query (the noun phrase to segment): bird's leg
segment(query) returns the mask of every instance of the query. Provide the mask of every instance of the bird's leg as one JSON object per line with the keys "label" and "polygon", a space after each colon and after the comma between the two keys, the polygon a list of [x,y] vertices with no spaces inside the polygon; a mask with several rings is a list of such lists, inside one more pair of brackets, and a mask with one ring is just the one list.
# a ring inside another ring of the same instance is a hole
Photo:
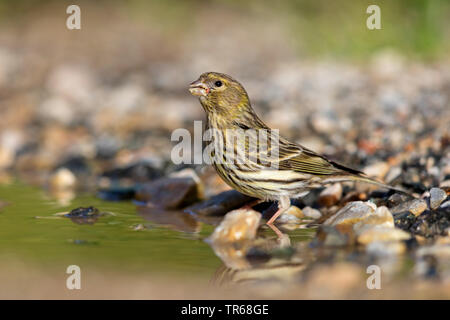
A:
{"label": "bird's leg", "polygon": [[290,207],[290,198],[287,196],[283,196],[279,199],[278,204],[278,209],[277,211],[270,219],[266,224],[270,226],[271,225],[273,225],[273,222],[284,212]]}

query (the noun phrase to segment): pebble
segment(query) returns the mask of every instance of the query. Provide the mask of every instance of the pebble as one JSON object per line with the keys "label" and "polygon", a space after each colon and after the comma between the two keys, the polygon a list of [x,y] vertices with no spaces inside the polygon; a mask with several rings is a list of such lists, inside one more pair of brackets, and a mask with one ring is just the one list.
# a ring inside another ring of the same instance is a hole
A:
{"label": "pebble", "polygon": [[354,191],[350,191],[352,192],[347,193],[344,197],[339,203],[346,204],[349,202],[359,201],[363,201],[367,200],[367,194],[365,193]]}
{"label": "pebble", "polygon": [[50,178],[49,182],[52,189],[69,189],[74,188],[77,182],[76,176],[68,169],[66,168],[61,168],[54,172]]}
{"label": "pebble", "polygon": [[413,215],[418,216],[422,213],[427,209],[427,205],[425,201],[416,199],[416,200],[411,201],[410,207],[409,207],[408,211],[412,213]]}
{"label": "pebble", "polygon": [[358,233],[368,228],[376,226],[379,227],[394,228],[394,220],[393,216],[387,207],[381,206],[376,209],[373,213],[366,218],[359,222],[353,225],[353,229]]}
{"label": "pebble", "polygon": [[291,205],[285,212],[283,212],[278,219],[278,222],[283,223],[298,223],[304,216],[304,215],[301,209],[295,206]]}
{"label": "pebble", "polygon": [[199,195],[198,186],[194,179],[187,177],[181,178],[161,178],[151,182],[139,186],[136,191],[136,200],[149,202],[158,207],[168,209],[176,209],[185,207],[199,200]]}
{"label": "pebble", "polygon": [[215,243],[226,243],[240,241],[251,240],[255,239],[256,234],[261,218],[261,214],[253,209],[237,209],[226,214],[219,226],[213,232],[209,239]]}
{"label": "pebble", "polygon": [[447,187],[445,188],[450,188],[450,180],[444,180],[444,181],[440,183],[439,187],[442,188]]}
{"label": "pebble", "polygon": [[336,226],[339,225],[353,225],[360,221],[365,219],[375,212],[376,207],[373,203],[369,202],[355,201],[356,202],[351,202],[347,204],[342,208],[333,216],[327,219],[324,223],[324,225]]}
{"label": "pebble", "polygon": [[406,201],[407,201],[408,197],[406,195],[398,193],[395,193],[388,198],[388,203],[393,206],[396,206]]}
{"label": "pebble", "polygon": [[194,169],[190,168],[186,168],[178,171],[173,172],[168,176],[178,178],[183,177],[187,177],[191,178],[196,182],[198,190],[199,195],[198,193],[199,198],[203,198],[205,193],[204,190],[204,186],[200,178],[197,174]]}
{"label": "pebble", "polygon": [[407,211],[413,214],[413,215],[418,216],[425,211],[428,207],[426,201],[425,201],[421,199],[416,199],[401,203],[393,208],[391,208],[391,212],[395,215],[406,212]]}
{"label": "pebble", "polygon": [[307,217],[315,219],[320,219],[322,215],[320,211],[316,209],[312,208],[308,206],[302,209],[302,211],[304,216]]}
{"label": "pebble", "polygon": [[430,205],[431,209],[436,210],[440,205],[447,197],[447,195],[445,191],[439,188],[432,188],[430,191]]}
{"label": "pebble", "polygon": [[68,100],[61,96],[55,96],[47,99],[43,101],[39,107],[38,112],[39,117],[41,121],[48,122],[56,122],[67,126],[71,124],[75,117],[75,109]]}
{"label": "pebble", "polygon": [[390,167],[386,162],[378,162],[366,167],[362,170],[366,175],[370,177],[374,177],[382,179],[387,173]]}
{"label": "pebble", "polygon": [[431,237],[439,235],[445,235],[450,227],[450,211],[448,207],[443,209],[439,208],[438,210],[434,211],[427,211],[422,214],[409,224],[409,230],[415,234],[421,235],[425,237]]}
{"label": "pebble", "polygon": [[385,182],[389,184],[390,183],[392,182],[401,175],[402,171],[402,170],[400,167],[396,166],[397,167],[392,167],[388,172],[384,178]]}
{"label": "pebble", "polygon": [[324,189],[319,195],[319,197],[318,201],[321,206],[330,207],[337,203],[340,199],[341,199],[343,190],[342,188],[342,184],[338,183],[336,183]]}
{"label": "pebble", "polygon": [[92,70],[84,66],[67,64],[65,65],[61,65],[51,71],[48,76],[47,83],[47,87],[50,92],[67,98],[72,99],[78,103],[76,108],[74,109],[79,110],[82,104],[92,99],[92,93],[95,86],[95,78]]}
{"label": "pebble", "polygon": [[396,229],[394,225],[394,217],[387,207],[383,206],[378,207],[374,204],[370,202],[355,201],[348,204],[337,212],[334,216],[325,221],[324,226],[335,226],[338,231],[344,235],[339,236],[330,231],[322,241],[324,243],[332,243],[336,244],[351,243],[352,233],[355,233],[357,243],[366,245],[375,241],[395,241],[409,239],[410,234],[400,229]]}
{"label": "pebble", "polygon": [[316,132],[321,133],[328,133],[333,132],[333,131],[336,127],[336,122],[334,118],[330,115],[326,114],[315,113],[312,117],[310,122]]}

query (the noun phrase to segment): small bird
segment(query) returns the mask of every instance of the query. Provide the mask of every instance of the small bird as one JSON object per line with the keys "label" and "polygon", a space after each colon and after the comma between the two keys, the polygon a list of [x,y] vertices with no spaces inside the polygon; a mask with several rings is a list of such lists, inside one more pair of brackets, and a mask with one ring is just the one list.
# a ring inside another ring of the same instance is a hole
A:
{"label": "small bird", "polygon": [[[190,85],[189,89],[192,95],[198,96],[201,104],[207,115],[207,124],[206,129],[213,129],[214,142],[211,155],[212,163],[220,177],[230,186],[240,192],[263,201],[278,201],[278,209],[267,223],[270,227],[276,219],[280,215],[290,207],[290,199],[305,196],[310,190],[330,183],[348,181],[358,181],[372,184],[405,193],[403,190],[384,184],[370,178],[360,171],[345,166],[330,160],[323,156],[296,143],[291,142],[278,135],[276,130],[270,129],[257,115],[251,105],[247,92],[239,82],[226,74],[214,72],[206,72]],[[258,144],[260,140],[250,140],[242,137],[246,132],[253,131],[267,131],[276,141],[268,142],[270,152],[276,144],[278,150],[276,157],[260,156],[264,161],[252,160],[249,154],[252,148],[251,141]],[[219,143],[215,141],[228,137],[226,131],[237,132],[238,138],[233,150],[238,154],[247,155],[244,162],[239,163],[227,161],[223,158],[225,142]]]}

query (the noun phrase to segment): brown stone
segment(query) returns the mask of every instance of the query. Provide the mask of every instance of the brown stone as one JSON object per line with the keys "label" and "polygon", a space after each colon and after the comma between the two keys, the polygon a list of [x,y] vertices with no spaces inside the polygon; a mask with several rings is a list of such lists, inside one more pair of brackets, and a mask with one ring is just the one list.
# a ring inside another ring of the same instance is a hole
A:
{"label": "brown stone", "polygon": [[331,207],[332,206],[336,204],[341,199],[342,195],[342,186],[339,182],[330,186],[325,189],[320,193],[318,201],[321,206]]}
{"label": "brown stone", "polygon": [[261,217],[260,213],[252,209],[237,209],[226,214],[223,220],[210,237],[210,240],[215,243],[224,243],[240,241],[252,240],[255,238]]}
{"label": "brown stone", "polygon": [[173,209],[182,208],[193,203],[199,199],[199,192],[196,181],[189,177],[182,177],[178,178],[163,178],[141,185],[136,192],[136,200],[149,202],[158,207],[168,209]]}

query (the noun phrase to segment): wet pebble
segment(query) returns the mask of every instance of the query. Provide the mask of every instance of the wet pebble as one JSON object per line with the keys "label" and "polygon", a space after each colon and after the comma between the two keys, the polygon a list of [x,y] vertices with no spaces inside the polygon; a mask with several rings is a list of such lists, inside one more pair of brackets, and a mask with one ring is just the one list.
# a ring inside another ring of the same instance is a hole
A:
{"label": "wet pebble", "polygon": [[199,190],[197,182],[192,177],[182,177],[178,178],[163,178],[138,186],[136,192],[136,200],[149,202],[155,206],[167,209],[176,209],[185,207],[199,200]]}
{"label": "wet pebble", "polygon": [[365,219],[375,212],[376,208],[375,204],[368,202],[356,201],[349,203],[339,210],[336,214],[329,218],[323,223],[326,225],[334,226],[341,225],[353,225],[360,221]]}
{"label": "wet pebble", "polygon": [[251,209],[237,209],[226,214],[223,220],[217,228],[213,232],[209,239],[213,242],[224,243],[240,241],[251,240],[255,238],[261,217],[260,213]]}
{"label": "wet pebble", "polygon": [[393,216],[387,207],[381,206],[376,209],[373,213],[364,219],[358,222],[353,225],[353,229],[357,232],[361,232],[365,229],[375,227],[375,226],[379,227],[394,228],[394,220]]}
{"label": "wet pebble", "polygon": [[254,198],[242,194],[235,190],[228,190],[214,196],[207,200],[193,205],[185,209],[188,212],[200,215],[211,216],[222,216],[228,212],[234,209],[240,208],[254,199]]}

